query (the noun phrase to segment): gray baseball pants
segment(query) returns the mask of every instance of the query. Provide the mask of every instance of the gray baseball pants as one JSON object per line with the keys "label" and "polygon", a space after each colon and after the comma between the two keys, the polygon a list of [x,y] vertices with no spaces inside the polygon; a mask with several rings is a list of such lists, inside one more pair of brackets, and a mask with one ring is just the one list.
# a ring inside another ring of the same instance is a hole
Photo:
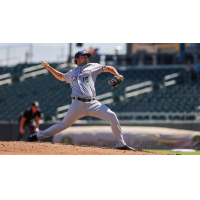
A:
{"label": "gray baseball pants", "polygon": [[60,123],[54,125],[47,129],[43,131],[36,132],[38,139],[43,139],[54,135],[68,128],[77,120],[85,116],[91,116],[99,118],[104,120],[109,121],[116,144],[116,147],[121,147],[127,144],[123,141],[123,136],[121,132],[121,128],[119,122],[115,113],[111,111],[108,107],[96,100],[93,100],[89,102],[84,102],[74,99],[73,99],[69,109],[64,118]]}

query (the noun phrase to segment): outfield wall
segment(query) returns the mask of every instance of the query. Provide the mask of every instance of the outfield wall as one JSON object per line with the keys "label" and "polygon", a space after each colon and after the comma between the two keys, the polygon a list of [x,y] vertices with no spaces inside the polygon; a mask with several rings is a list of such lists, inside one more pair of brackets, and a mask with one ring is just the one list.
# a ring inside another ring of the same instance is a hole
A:
{"label": "outfield wall", "polygon": [[[156,122],[151,121],[145,122],[139,121],[135,122],[127,121],[120,121],[121,126],[131,126],[138,127],[136,126],[149,127],[163,127],[177,129],[187,130],[196,131],[200,131],[200,123],[198,122],[188,122],[190,121],[180,122],[176,121],[172,122]],[[18,124],[15,122],[7,123],[9,122],[0,122],[0,140],[3,141],[16,141],[16,140],[18,133]],[[109,126],[109,123],[105,121],[102,120],[102,121],[90,123],[90,126]],[[44,130],[52,125],[56,124],[54,123],[45,123],[40,125],[40,129],[43,130]],[[25,133],[23,139],[24,139],[30,135],[30,133],[28,127],[25,128]],[[71,126],[88,126],[88,124],[86,123],[80,123],[80,121]],[[45,142],[50,142],[52,141],[52,137],[42,140]]]}
{"label": "outfield wall", "polygon": [[[123,137],[125,142],[130,146],[135,147],[133,148],[152,149],[194,149],[199,148],[200,140],[200,131],[195,131],[176,129],[156,127],[122,126]],[[62,143],[80,145],[86,145],[104,147],[115,148],[116,145],[114,139],[110,126],[102,126],[101,128],[93,126],[82,126],[77,127],[72,127],[61,132],[53,136],[53,143]]]}
{"label": "outfield wall", "polygon": [[[16,141],[19,131],[18,124],[16,123],[1,123],[0,126],[0,141]],[[25,140],[30,134],[29,128],[27,127],[25,127],[25,133],[23,137],[23,140]],[[41,124],[40,127],[41,130],[44,130],[50,126],[50,124]],[[52,142],[52,137],[48,138],[43,140],[45,142]]]}

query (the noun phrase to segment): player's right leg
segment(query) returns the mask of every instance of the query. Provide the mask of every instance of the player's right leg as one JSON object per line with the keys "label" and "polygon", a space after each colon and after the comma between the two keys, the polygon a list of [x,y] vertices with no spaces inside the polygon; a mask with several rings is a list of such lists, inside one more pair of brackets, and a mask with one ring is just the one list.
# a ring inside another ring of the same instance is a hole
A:
{"label": "player's right leg", "polygon": [[72,103],[62,122],[59,123],[54,125],[43,131],[40,131],[34,134],[33,134],[26,139],[27,143],[28,142],[36,141],[38,139],[43,139],[54,135],[70,127],[74,122],[80,118],[85,116],[86,114],[86,109],[84,103],[84,102],[79,101],[74,99],[73,101],[72,99]]}
{"label": "player's right leg", "polygon": [[87,108],[88,110],[88,115],[99,118],[104,120],[109,121],[113,134],[116,144],[116,148],[122,150],[134,150],[134,148],[127,146],[123,138],[123,136],[121,131],[121,127],[116,115],[113,111],[111,111],[108,107],[96,100],[89,103],[88,104]]}

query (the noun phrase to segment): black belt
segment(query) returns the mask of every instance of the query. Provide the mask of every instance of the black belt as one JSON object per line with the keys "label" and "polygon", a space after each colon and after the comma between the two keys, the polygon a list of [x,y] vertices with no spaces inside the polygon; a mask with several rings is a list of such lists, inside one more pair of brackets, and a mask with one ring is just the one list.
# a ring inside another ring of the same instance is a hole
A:
{"label": "black belt", "polygon": [[80,101],[87,102],[91,102],[89,101],[95,100],[95,98],[91,99],[87,99],[76,97],[78,98],[73,97],[72,99],[76,99]]}

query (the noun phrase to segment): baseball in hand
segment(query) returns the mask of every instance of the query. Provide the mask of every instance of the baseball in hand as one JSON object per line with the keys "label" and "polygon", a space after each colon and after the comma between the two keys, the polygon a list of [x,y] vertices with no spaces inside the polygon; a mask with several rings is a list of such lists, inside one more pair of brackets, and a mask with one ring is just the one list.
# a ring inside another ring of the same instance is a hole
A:
{"label": "baseball in hand", "polygon": [[48,65],[47,64],[47,62],[46,61],[42,61],[42,66]]}
{"label": "baseball in hand", "polygon": [[38,132],[39,130],[39,128],[35,128],[34,132]]}

